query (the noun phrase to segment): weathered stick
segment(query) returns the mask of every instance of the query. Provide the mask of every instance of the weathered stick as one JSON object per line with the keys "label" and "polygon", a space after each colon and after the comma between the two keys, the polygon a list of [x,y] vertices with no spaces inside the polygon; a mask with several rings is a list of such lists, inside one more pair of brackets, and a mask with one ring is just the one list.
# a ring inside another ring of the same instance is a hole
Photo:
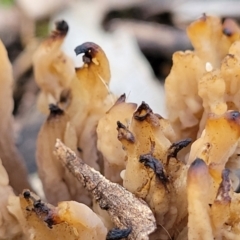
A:
{"label": "weathered stick", "polygon": [[81,159],[77,157],[75,153],[64,145],[60,140],[57,140],[55,147],[55,152],[60,161],[61,161],[84,186],[84,187],[90,191],[95,199],[98,203],[100,207],[108,212],[113,222],[117,228],[124,229],[131,229],[131,233],[129,234],[128,239],[149,240],[149,234],[153,232],[156,228],[156,224],[155,219],[151,210],[144,201],[136,197],[130,192],[125,189],[121,186],[108,180],[97,171],[85,164]]}

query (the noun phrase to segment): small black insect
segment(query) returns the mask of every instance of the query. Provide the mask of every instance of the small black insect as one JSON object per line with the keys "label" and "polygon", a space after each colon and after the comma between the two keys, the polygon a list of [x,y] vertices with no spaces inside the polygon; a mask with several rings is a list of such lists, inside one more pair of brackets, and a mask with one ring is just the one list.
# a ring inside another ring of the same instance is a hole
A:
{"label": "small black insect", "polygon": [[108,233],[106,237],[106,240],[120,240],[128,237],[131,232],[132,232],[132,228],[131,227],[129,228],[123,229],[115,228],[111,229]]}
{"label": "small black insect", "polygon": [[68,32],[69,28],[67,22],[63,20],[59,21],[58,21],[55,23],[56,27],[57,32],[58,31],[66,34]]}
{"label": "small black insect", "polygon": [[88,42],[84,43],[76,47],[74,50],[77,56],[78,55],[83,53],[84,54],[83,57],[83,62],[86,63],[90,63],[92,62],[92,58],[94,58],[99,51],[100,47],[96,44],[92,42]]}
{"label": "small black insect", "polygon": [[148,114],[152,114],[153,113],[151,108],[150,108],[148,104],[147,104],[143,101],[136,111],[135,112],[133,116],[135,120],[142,121],[143,121],[150,115]]}

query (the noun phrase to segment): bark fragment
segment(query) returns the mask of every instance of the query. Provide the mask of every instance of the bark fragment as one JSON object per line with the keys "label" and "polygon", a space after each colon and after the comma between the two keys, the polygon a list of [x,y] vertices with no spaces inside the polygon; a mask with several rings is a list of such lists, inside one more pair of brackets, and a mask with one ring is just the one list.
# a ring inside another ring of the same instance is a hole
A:
{"label": "bark fragment", "polygon": [[112,183],[106,179],[97,171],[91,168],[86,164],[79,158],[77,157],[75,153],[68,148],[58,139],[55,148],[55,152],[59,159],[92,194],[98,203],[101,208],[107,210],[115,226],[121,229],[125,229],[130,227],[133,229],[127,238],[131,240],[135,239],[142,240],[149,239],[149,234],[153,232],[156,228],[156,224],[155,219],[151,210],[144,201],[136,197],[131,193],[118,184]]}

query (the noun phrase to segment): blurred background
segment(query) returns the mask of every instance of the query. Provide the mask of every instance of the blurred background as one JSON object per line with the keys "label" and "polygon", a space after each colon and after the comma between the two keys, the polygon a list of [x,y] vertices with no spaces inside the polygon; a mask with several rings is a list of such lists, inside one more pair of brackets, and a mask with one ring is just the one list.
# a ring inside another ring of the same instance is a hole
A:
{"label": "blurred background", "polygon": [[35,148],[36,138],[40,127],[45,118],[36,108],[36,103],[38,88],[34,80],[32,64],[32,56],[41,41],[47,37],[57,20],[65,20],[69,25],[69,32],[63,46],[63,50],[74,59],[77,68],[82,64],[81,59],[74,54],[74,48],[86,41],[92,41],[100,45],[104,50],[109,58],[112,74],[112,80],[110,88],[116,95],[126,93],[129,101],[139,102],[145,100],[158,113],[165,115],[164,102],[164,80],[171,68],[172,63],[171,59],[174,52],[180,50],[184,50],[192,48],[185,31],[186,27],[193,21],[198,18],[204,13],[218,15],[223,19],[230,18],[240,21],[240,1],[236,0],[171,0],[60,0],[0,0],[0,37],[8,51],[9,57],[13,65],[14,81],[14,96],[15,106],[14,110],[16,137],[17,146],[23,155],[30,173],[34,174],[36,170],[35,157]]}

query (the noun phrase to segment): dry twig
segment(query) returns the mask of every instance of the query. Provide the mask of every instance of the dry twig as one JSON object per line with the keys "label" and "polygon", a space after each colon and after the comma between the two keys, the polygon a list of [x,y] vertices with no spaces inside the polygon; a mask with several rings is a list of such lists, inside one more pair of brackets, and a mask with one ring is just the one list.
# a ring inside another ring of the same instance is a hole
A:
{"label": "dry twig", "polygon": [[92,194],[95,199],[98,203],[101,208],[107,210],[111,218],[116,227],[123,229],[132,228],[132,230],[128,237],[131,240],[135,239],[142,240],[149,239],[149,234],[153,232],[156,228],[156,224],[155,219],[151,210],[144,201],[136,197],[131,193],[118,184],[112,183],[105,178],[97,171],[93,169],[86,164],[79,158],[76,155],[73,151],[68,148],[58,139],[55,148],[55,152],[60,160],[74,175]]}

